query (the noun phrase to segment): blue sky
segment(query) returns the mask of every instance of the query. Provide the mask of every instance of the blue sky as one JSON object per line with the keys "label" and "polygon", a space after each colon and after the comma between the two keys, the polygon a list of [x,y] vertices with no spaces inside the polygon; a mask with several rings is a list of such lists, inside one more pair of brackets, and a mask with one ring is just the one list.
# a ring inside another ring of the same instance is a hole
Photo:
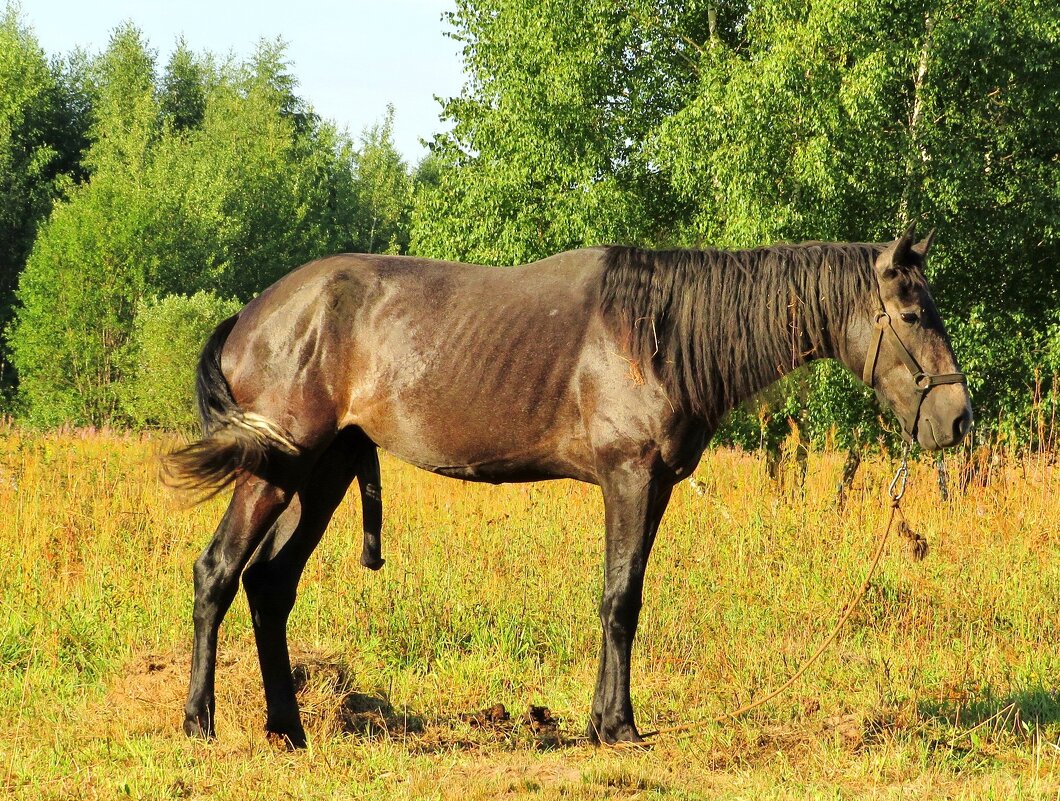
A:
{"label": "blue sky", "polygon": [[442,129],[435,95],[446,97],[458,94],[463,82],[458,43],[444,35],[443,12],[453,9],[454,0],[259,0],[252,2],[221,0],[21,0],[21,16],[50,55],[66,54],[78,46],[95,53],[104,49],[114,28],[124,21],[134,22],[157,53],[162,67],[182,34],[192,50],[246,56],[261,38],[283,38],[301,93],[321,115],[348,129],[354,137],[383,116],[387,102],[395,104],[395,144],[413,165],[425,152],[418,141]]}

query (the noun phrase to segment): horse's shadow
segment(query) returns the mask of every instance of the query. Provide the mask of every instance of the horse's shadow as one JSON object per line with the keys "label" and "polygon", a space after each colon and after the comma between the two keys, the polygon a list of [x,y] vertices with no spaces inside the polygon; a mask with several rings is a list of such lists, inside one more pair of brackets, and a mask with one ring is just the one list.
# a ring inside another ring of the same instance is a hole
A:
{"label": "horse's shadow", "polygon": [[426,727],[425,717],[406,708],[396,710],[385,692],[379,691],[368,693],[358,691],[352,671],[341,659],[304,655],[292,666],[292,674],[302,713],[308,725],[326,735],[347,735],[360,738],[370,738],[380,736],[405,738],[422,734]]}
{"label": "horse's shadow", "polygon": [[989,686],[981,688],[969,696],[941,700],[935,699],[918,702],[918,709],[921,719],[952,729],[959,735],[966,735],[975,731],[1004,732],[1016,735],[1029,735],[1040,727],[1060,724],[1060,692],[1039,685],[1025,688],[1012,693],[997,696]]}
{"label": "horse's shadow", "polygon": [[368,693],[349,691],[341,697],[339,707],[340,730],[343,734],[359,737],[369,737],[379,735],[386,735],[390,737],[421,737],[426,729],[426,721],[424,717],[405,708],[396,710],[384,692]]}
{"label": "horse's shadow", "polygon": [[[563,733],[554,719],[539,725],[535,721],[505,716],[503,720],[483,720],[483,713],[461,714],[451,718],[430,719],[406,707],[395,708],[385,691],[365,692],[358,690],[351,671],[340,659],[310,657],[296,660],[292,671],[303,717],[311,731],[315,728],[317,736],[347,736],[359,739],[383,738],[403,741],[419,752],[449,751],[476,748],[489,743],[539,750],[552,750],[577,745],[583,738]],[[540,707],[531,707],[531,713],[544,710]]]}

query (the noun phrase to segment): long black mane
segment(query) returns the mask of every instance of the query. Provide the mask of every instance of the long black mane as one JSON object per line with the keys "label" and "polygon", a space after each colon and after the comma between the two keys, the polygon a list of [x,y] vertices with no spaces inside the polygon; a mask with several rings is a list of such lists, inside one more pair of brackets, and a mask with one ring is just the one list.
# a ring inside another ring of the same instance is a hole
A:
{"label": "long black mane", "polygon": [[612,245],[605,252],[601,305],[604,316],[621,342],[627,343],[629,359],[636,369],[653,369],[675,407],[713,422],[732,407],[772,383],[793,368],[816,358],[838,356],[846,326],[853,315],[878,302],[874,263],[884,245],[856,243],[804,243],[735,251],[713,250],[648,250]]}

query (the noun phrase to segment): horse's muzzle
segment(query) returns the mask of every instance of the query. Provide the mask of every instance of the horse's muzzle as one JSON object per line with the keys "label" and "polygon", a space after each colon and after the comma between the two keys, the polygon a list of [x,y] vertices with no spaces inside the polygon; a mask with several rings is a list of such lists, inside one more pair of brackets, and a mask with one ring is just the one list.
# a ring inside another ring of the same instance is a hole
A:
{"label": "horse's muzzle", "polygon": [[952,410],[948,414],[938,410],[934,410],[921,416],[916,432],[916,439],[922,448],[933,451],[954,446],[961,442],[971,429],[973,418],[970,404],[966,402],[955,414]]}

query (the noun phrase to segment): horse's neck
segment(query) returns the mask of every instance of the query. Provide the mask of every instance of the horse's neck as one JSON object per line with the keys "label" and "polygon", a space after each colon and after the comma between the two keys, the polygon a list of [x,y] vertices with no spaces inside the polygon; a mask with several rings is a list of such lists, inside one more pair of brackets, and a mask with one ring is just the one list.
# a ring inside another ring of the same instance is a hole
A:
{"label": "horse's neck", "polygon": [[[744,361],[733,374],[742,375],[743,381],[734,383],[720,397],[726,408],[718,410],[723,415],[739,404],[751,399],[796,370],[812,361],[827,358],[840,358],[840,341],[844,335],[840,320],[830,319],[827,328],[817,321],[812,320],[804,303],[793,301],[787,308],[787,315],[768,328],[753,333],[760,338],[767,337],[769,341],[756,341],[752,347],[737,347],[735,338],[752,336],[747,331],[732,330],[731,335],[734,339],[727,342],[716,343],[720,353],[743,351]],[[754,280],[749,275],[744,280]]]}

